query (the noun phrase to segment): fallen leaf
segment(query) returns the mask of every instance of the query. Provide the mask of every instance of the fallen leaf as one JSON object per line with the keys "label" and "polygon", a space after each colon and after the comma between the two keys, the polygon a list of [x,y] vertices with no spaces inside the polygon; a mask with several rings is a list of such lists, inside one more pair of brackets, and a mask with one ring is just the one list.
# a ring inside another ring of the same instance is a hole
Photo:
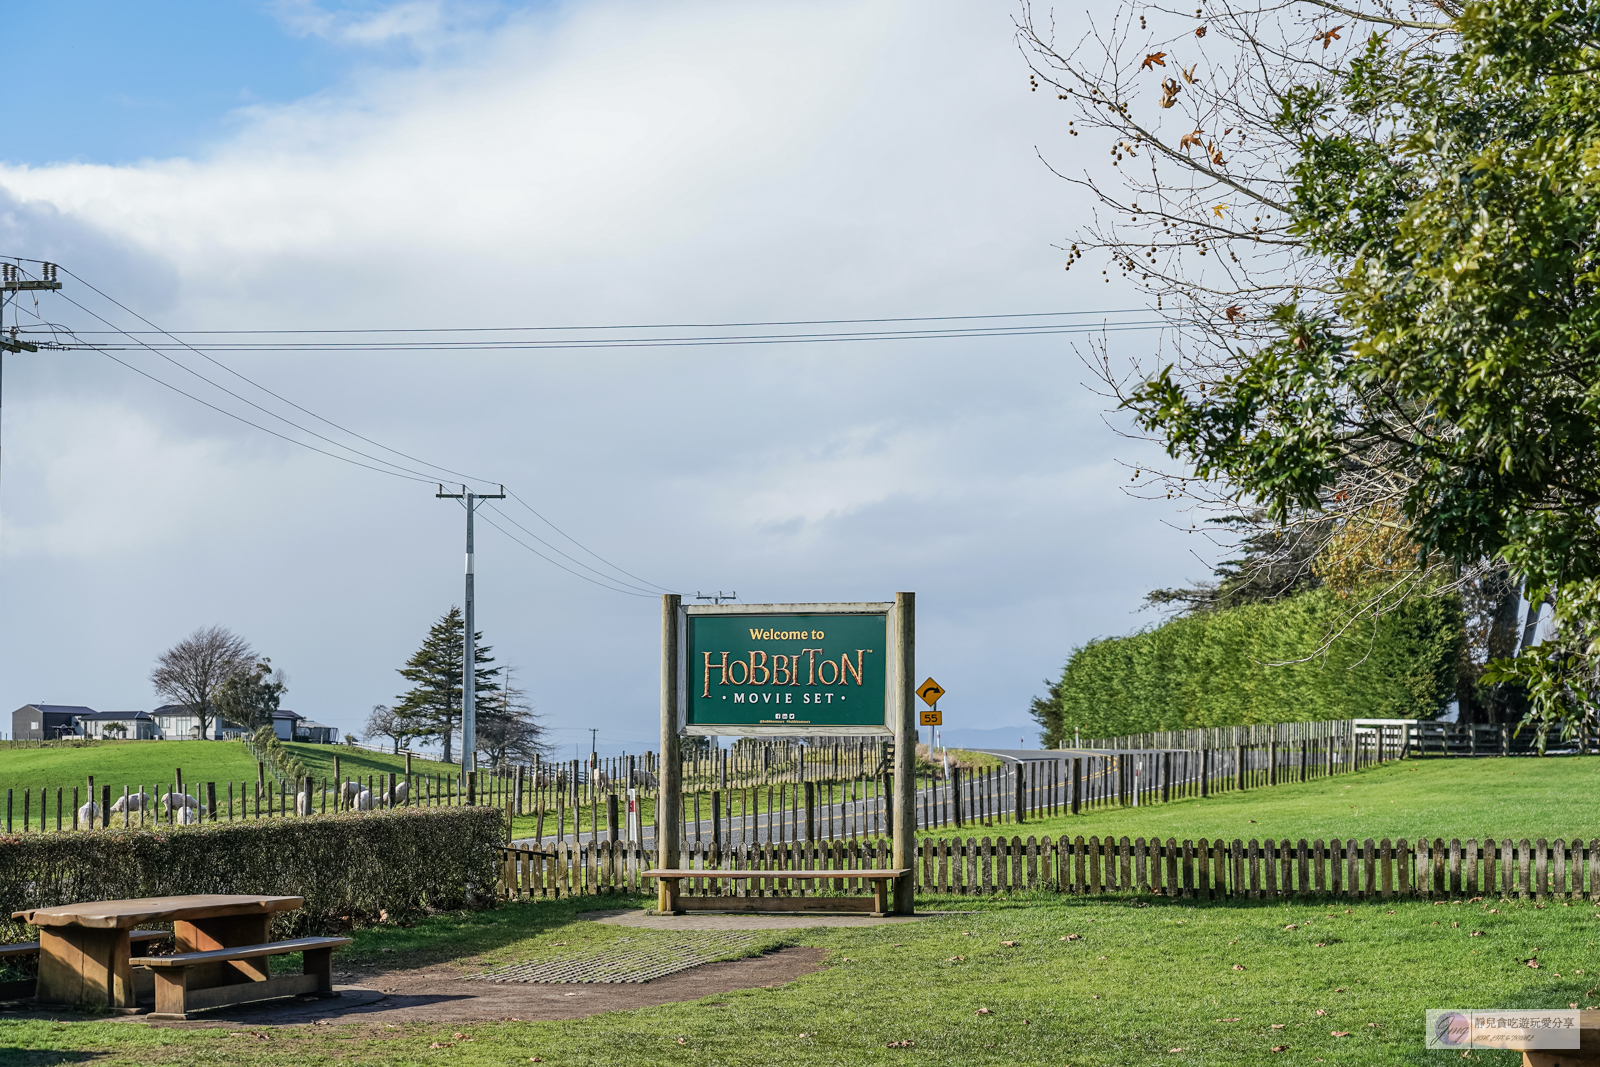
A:
{"label": "fallen leaf", "polygon": [[529,1062],[543,1062],[542,1057],[536,1056],[529,1056]]}
{"label": "fallen leaf", "polygon": [[1008,947],[1016,947],[1019,943],[1018,941],[1012,940],[1001,941],[1001,945]]}
{"label": "fallen leaf", "polygon": [[1165,58],[1168,53],[1162,52],[1147,54],[1141,65],[1141,69],[1149,69],[1154,65],[1165,66]]}
{"label": "fallen leaf", "polygon": [[1108,959],[1108,956],[1103,955],[1098,957],[1097,956],[1097,960],[1104,960]]}
{"label": "fallen leaf", "polygon": [[1485,936],[1483,931],[1479,930],[1475,930],[1468,935],[1471,937],[1478,937]]}
{"label": "fallen leaf", "polygon": [[1524,961],[1526,966],[1532,969],[1539,969],[1540,965],[1537,959],[1531,959]]}
{"label": "fallen leaf", "polygon": [[[1232,319],[1239,309],[1235,306],[1227,309],[1225,313],[1227,314],[1230,320]],[[1291,931],[1299,928],[1296,924],[1288,924],[1283,929],[1287,931]]]}
{"label": "fallen leaf", "polygon": [[909,1048],[914,1047],[915,1043],[912,1039],[906,1039],[901,1041],[889,1042],[887,1045],[888,1048]]}
{"label": "fallen leaf", "polygon": [[1221,1019],[1218,1021],[1225,1022],[1241,1021],[1240,1017],[1233,1017]]}
{"label": "fallen leaf", "polygon": [[1232,969],[1236,971],[1243,971],[1246,969],[1243,965],[1237,964],[1233,964]]}
{"label": "fallen leaf", "polygon": [[1378,1028],[1378,1024],[1375,1022],[1370,1022],[1366,1025],[1370,1028]]}
{"label": "fallen leaf", "polygon": [[1278,1053],[1283,1052],[1288,1050],[1288,1045],[1278,1045],[1271,1048],[1271,1052]]}
{"label": "fallen leaf", "polygon": [[993,1010],[986,1007],[981,1007],[976,1010],[975,1014],[981,1016],[994,1014]]}
{"label": "fallen leaf", "polygon": [[1326,943],[1322,942],[1314,943],[1314,947],[1320,948],[1322,947],[1326,947]]}
{"label": "fallen leaf", "polygon": [[681,1036],[677,1038],[677,1043],[681,1045],[686,1045],[687,1043],[686,1039]]}
{"label": "fallen leaf", "polygon": [[1186,1050],[1180,1047],[1179,1047],[1169,1048],[1169,1054],[1181,1053]]}
{"label": "fallen leaf", "polygon": [[1275,1029],[1282,1029],[1286,1027],[1286,1024],[1270,1024],[1270,1028]]}
{"label": "fallen leaf", "polygon": [[431,1049],[435,1049],[452,1047],[451,1043],[446,1043],[434,1042],[428,1047]]}
{"label": "fallen leaf", "polygon": [[1326,1010],[1320,1008],[1315,1011],[1316,1016],[1325,1016],[1328,1014]]}
{"label": "fallen leaf", "polygon": [[1351,1032],[1345,1031],[1330,1031],[1331,1036],[1336,1037],[1341,1037],[1350,1036]]}
{"label": "fallen leaf", "polygon": [[1345,987],[1341,987],[1334,990],[1335,993],[1341,993],[1346,991]]}
{"label": "fallen leaf", "polygon": [[452,1034],[453,1039],[460,1040],[466,1036],[462,1033],[456,1033]]}
{"label": "fallen leaf", "polygon": [[953,957],[948,958],[947,962],[958,962],[963,961],[967,958],[963,955],[951,956]]}

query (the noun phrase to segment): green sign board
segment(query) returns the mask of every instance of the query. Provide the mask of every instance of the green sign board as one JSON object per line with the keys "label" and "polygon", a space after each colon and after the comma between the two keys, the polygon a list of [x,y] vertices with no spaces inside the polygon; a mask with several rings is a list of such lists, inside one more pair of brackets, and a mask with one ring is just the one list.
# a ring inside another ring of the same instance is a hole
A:
{"label": "green sign board", "polygon": [[685,730],[727,733],[738,727],[766,730],[792,728],[797,732],[826,733],[830,727],[885,729],[886,720],[888,632],[885,613],[786,612],[782,613],[691,612],[685,618]]}

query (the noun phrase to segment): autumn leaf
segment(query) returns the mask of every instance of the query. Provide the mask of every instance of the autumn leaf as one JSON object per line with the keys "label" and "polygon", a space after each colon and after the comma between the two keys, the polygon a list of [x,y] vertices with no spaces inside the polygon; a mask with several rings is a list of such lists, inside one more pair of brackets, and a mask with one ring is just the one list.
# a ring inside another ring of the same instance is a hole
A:
{"label": "autumn leaf", "polygon": [[1475,930],[1468,935],[1471,937],[1478,937],[1485,936],[1483,931],[1479,930]]}
{"label": "autumn leaf", "polygon": [[951,956],[953,957],[948,958],[947,962],[958,962],[963,961],[967,958],[963,955]]}
{"label": "autumn leaf", "polygon": [[1170,108],[1174,106],[1181,89],[1180,85],[1174,80],[1168,79],[1162,82],[1162,94],[1158,105],[1163,108]]}
{"label": "autumn leaf", "polygon": [[1207,32],[1207,26],[1200,26],[1194,31],[1194,35],[1198,38],[1203,38]]}
{"label": "autumn leaf", "polygon": [[1181,1053],[1186,1050],[1181,1047],[1169,1048],[1169,1054]]}
{"label": "autumn leaf", "polygon": [[1343,28],[1342,24],[1329,30],[1314,35],[1313,40],[1321,40],[1325,51],[1334,40],[1340,39],[1340,35],[1338,31]]}
{"label": "autumn leaf", "polygon": [[1190,133],[1184,135],[1181,139],[1179,145],[1180,149],[1187,151],[1189,147],[1203,147],[1202,133],[1198,129]]}
{"label": "autumn leaf", "polygon": [[1060,940],[1071,941],[1081,940],[1081,935],[1073,933],[1065,936],[1058,939]]}
{"label": "autumn leaf", "polygon": [[1279,1045],[1271,1047],[1271,1051],[1275,1053],[1283,1052],[1288,1050],[1288,1045]]}
{"label": "autumn leaf", "polygon": [[1526,966],[1532,969],[1539,969],[1540,965],[1537,959],[1530,959],[1525,961]]}
{"label": "autumn leaf", "polygon": [[1141,65],[1141,69],[1149,69],[1154,65],[1165,66],[1165,58],[1168,53],[1162,52],[1147,54]]}
{"label": "autumn leaf", "polygon": [[888,1048],[909,1048],[914,1047],[915,1043],[910,1039],[886,1043]]}
{"label": "autumn leaf", "polygon": [[1207,144],[1207,153],[1212,163],[1217,166],[1222,166],[1226,164],[1219,148],[1213,144]]}
{"label": "autumn leaf", "polygon": [[1274,1029],[1282,1029],[1286,1027],[1286,1024],[1270,1024],[1269,1028]]}
{"label": "autumn leaf", "polygon": [[1232,969],[1236,971],[1243,971],[1246,969],[1243,965],[1237,964],[1233,964]]}
{"label": "autumn leaf", "polygon": [[976,1010],[975,1014],[981,1016],[990,1015],[995,1014],[993,1010],[986,1007],[981,1007]]}
{"label": "autumn leaf", "polygon": [[1226,210],[1227,205],[1215,205],[1213,208],[1214,216],[1221,218]]}
{"label": "autumn leaf", "polygon": [[1018,941],[1012,940],[1001,941],[1001,945],[1008,947],[1016,947],[1019,943]]}
{"label": "autumn leaf", "polygon": [[1336,1037],[1343,1037],[1350,1036],[1351,1032],[1345,1031],[1330,1031],[1331,1036]]}
{"label": "autumn leaf", "polygon": [[[1236,305],[1227,309],[1226,313],[1231,321],[1239,310]],[[1282,929],[1289,931],[1298,929],[1297,924],[1288,924]]]}
{"label": "autumn leaf", "polygon": [[1186,69],[1179,67],[1185,81],[1190,84],[1198,84],[1198,79],[1194,76],[1194,72],[1199,64],[1197,63]]}

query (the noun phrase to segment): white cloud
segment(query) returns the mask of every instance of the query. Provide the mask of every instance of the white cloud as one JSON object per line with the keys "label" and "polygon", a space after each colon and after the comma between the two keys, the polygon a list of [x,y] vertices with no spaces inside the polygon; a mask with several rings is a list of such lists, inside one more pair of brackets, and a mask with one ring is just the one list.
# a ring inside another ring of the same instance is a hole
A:
{"label": "white cloud", "polygon": [[[0,167],[0,232],[40,247],[175,327],[510,325],[996,312],[1102,306],[1115,286],[1066,285],[1052,244],[1070,225],[1075,202],[1033,157],[1056,116],[1027,86],[1004,3],[831,2],[760,5],[665,1],[591,4],[474,23],[455,5],[395,4],[360,22],[301,3],[280,10],[303,33],[376,44],[466,33],[475,47],[434,50],[402,68],[373,69],[316,98],[246,113],[239,134],[200,156],[136,164]],[[857,599],[917,588],[928,620],[918,641],[945,684],[982,697],[990,722],[1021,721],[1028,696],[1074,642],[1130,624],[1143,591],[1195,570],[1149,507],[1122,499],[1108,455],[1127,450],[1101,426],[1074,357],[1058,338],[788,349],[519,354],[229,357],[250,375],[366,434],[453,466],[505,480],[595,549],[654,582],[731,587],[756,599]],[[296,706],[343,726],[394,691],[393,667],[459,592],[459,520],[420,486],[392,485],[260,439],[108,365],[85,364],[70,400],[58,379],[30,379],[34,406],[7,430],[5,548],[30,568],[7,579],[7,602],[49,624],[67,586],[96,602],[112,644],[159,601],[163,634],[235,619],[296,678]],[[558,722],[578,716],[635,739],[652,736],[654,606],[594,591],[485,531],[479,561],[484,627]],[[18,702],[37,699],[69,668],[26,633],[0,653]],[[127,663],[94,682],[114,694]]]}

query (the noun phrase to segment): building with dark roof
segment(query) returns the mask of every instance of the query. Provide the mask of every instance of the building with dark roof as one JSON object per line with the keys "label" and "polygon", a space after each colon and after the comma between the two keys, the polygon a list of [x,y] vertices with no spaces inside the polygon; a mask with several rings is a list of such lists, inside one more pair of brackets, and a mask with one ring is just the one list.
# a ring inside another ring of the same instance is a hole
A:
{"label": "building with dark roof", "polygon": [[80,715],[94,714],[94,710],[86,706],[74,706],[39,704],[27,704],[13,712],[12,738],[16,740],[55,740],[63,736],[71,736],[75,731],[74,718]]}

